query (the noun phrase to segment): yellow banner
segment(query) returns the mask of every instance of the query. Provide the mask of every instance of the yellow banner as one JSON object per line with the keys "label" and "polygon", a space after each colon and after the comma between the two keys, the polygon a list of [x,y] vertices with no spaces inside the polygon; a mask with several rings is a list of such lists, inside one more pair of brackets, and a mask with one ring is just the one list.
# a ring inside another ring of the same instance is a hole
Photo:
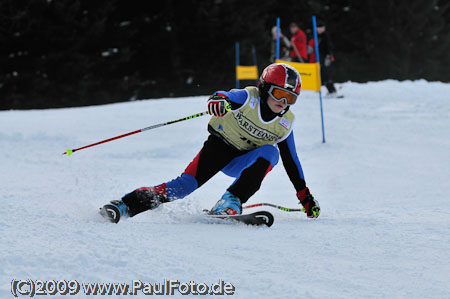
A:
{"label": "yellow banner", "polygon": [[239,80],[249,80],[258,79],[259,77],[258,73],[258,69],[256,65],[254,66],[236,66],[236,79]]}
{"label": "yellow banner", "polygon": [[320,91],[321,86],[320,65],[319,63],[306,63],[290,62],[281,60],[277,60],[276,63],[284,63],[290,65],[296,69],[300,73],[302,82],[302,90],[307,90]]}

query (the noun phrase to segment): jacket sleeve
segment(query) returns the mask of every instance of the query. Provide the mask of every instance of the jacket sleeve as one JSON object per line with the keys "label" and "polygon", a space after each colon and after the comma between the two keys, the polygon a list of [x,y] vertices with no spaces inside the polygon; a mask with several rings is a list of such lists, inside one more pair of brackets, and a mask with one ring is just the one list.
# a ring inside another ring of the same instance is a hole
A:
{"label": "jacket sleeve", "polygon": [[243,89],[233,89],[230,91],[217,91],[212,95],[224,95],[228,97],[230,103],[233,110],[237,109],[243,105],[246,101],[248,97],[248,93],[247,90]]}
{"label": "jacket sleeve", "polygon": [[306,187],[306,184],[301,164],[296,151],[294,137],[292,130],[287,138],[279,143],[278,142],[278,146],[284,167],[297,193],[298,192]]}

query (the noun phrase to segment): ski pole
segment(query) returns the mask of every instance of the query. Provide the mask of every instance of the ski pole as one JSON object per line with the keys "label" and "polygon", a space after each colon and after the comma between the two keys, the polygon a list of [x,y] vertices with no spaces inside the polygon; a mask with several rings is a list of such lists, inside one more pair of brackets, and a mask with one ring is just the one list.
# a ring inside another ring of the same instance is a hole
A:
{"label": "ski pole", "polygon": [[62,155],[66,154],[69,156],[73,153],[80,150],[98,145],[104,143],[111,141],[128,136],[139,133],[149,130],[164,126],[191,119],[199,117],[208,114],[208,111],[204,111],[206,112],[203,112],[192,115],[182,118],[154,125],[144,128],[127,133],[114,137],[104,140],[88,145],[79,148],[73,149],[67,149]]}
{"label": "ski pole", "polygon": [[268,206],[273,207],[279,209],[283,211],[290,212],[304,212],[303,209],[296,209],[288,208],[272,204],[268,203],[256,203],[258,204],[254,204],[241,207],[244,209],[245,209],[257,207],[264,206]]}

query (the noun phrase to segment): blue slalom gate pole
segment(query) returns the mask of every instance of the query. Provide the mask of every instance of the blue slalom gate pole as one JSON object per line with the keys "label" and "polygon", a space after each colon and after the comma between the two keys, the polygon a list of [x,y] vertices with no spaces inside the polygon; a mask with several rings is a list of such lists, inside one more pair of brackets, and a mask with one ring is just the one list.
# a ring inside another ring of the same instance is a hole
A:
{"label": "blue slalom gate pole", "polygon": [[[319,49],[317,33],[316,28],[316,17],[314,16],[312,17],[313,25],[314,36],[315,48],[316,62],[320,64]],[[324,120],[323,113],[322,96],[321,91],[319,91],[320,103],[321,119],[322,127],[322,131],[323,143],[325,143],[325,137]],[[320,77],[320,72],[319,75]]]}
{"label": "blue slalom gate pole", "polygon": [[279,16],[276,20],[276,24],[277,28],[276,33],[276,60],[280,59],[279,58],[280,46],[279,34],[280,36],[280,20]]}

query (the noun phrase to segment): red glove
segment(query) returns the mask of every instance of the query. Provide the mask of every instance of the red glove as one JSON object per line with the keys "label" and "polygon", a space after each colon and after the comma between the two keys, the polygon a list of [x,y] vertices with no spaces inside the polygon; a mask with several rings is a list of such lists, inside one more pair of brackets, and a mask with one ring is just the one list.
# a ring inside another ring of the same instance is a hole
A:
{"label": "red glove", "polygon": [[220,94],[218,94],[210,97],[207,102],[208,108],[208,113],[217,117],[223,117],[230,109],[230,105],[228,101],[228,97],[224,95]]}
{"label": "red glove", "polygon": [[314,198],[314,196],[310,193],[309,188],[305,187],[307,188],[301,190],[297,193],[297,197],[302,205],[304,206],[303,210],[307,215],[308,218],[316,218],[319,216],[320,212],[320,207],[318,203]]}

